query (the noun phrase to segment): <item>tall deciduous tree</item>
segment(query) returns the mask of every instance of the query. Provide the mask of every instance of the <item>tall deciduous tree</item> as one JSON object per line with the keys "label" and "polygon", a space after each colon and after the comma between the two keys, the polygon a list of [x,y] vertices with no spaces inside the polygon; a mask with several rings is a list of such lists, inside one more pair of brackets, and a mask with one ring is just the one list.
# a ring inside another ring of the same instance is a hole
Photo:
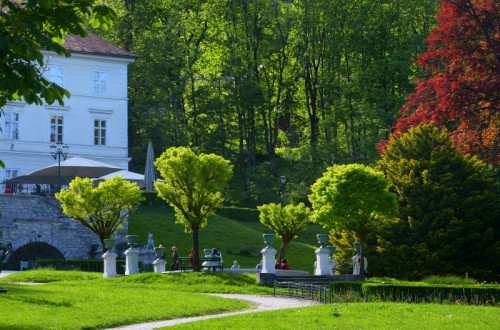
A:
{"label": "tall deciduous tree", "polygon": [[310,209],[306,207],[303,203],[299,203],[297,206],[291,205],[286,205],[283,209],[280,204],[270,203],[257,207],[260,212],[259,218],[261,223],[270,228],[281,238],[282,242],[279,256],[279,260],[283,259],[288,245],[297,235],[301,231],[305,230],[306,226],[310,221]]}
{"label": "tall deciduous tree", "polygon": [[309,197],[314,209],[313,221],[340,231],[344,230],[355,232],[360,241],[360,266],[361,274],[364,274],[364,243],[368,234],[381,229],[389,224],[392,219],[396,216],[398,207],[395,194],[388,190],[389,183],[382,173],[378,172],[367,166],[356,164],[349,165],[335,165],[327,169],[323,176],[312,187],[312,193]]}
{"label": "tall deciduous tree", "polygon": [[192,232],[195,271],[199,271],[199,252],[198,233],[207,223],[208,218],[223,200],[221,192],[227,185],[227,181],[231,178],[232,174],[231,166],[228,161],[221,157],[213,154],[195,154],[191,149],[182,147],[168,149],[156,160],[155,164],[164,181],[154,183],[159,196],[175,209],[177,222],[181,223]]}
{"label": "tall deciduous tree", "polygon": [[56,193],[55,197],[60,201],[64,213],[76,221],[88,228],[99,237],[104,253],[106,250],[104,240],[109,238],[116,233],[128,216],[140,203],[143,199],[139,187],[134,183],[124,180],[122,176],[116,176],[101,182],[94,188],[93,180],[86,178],[76,178],[69,184],[69,188]]}
{"label": "tall deciduous tree", "polygon": [[64,35],[71,34],[87,37],[87,34],[83,27],[89,21],[95,28],[101,25],[107,28],[114,18],[114,12],[105,5],[96,5],[94,0],[73,1],[69,0],[55,0],[51,1],[37,0],[23,1],[1,0],[0,5],[0,92],[0,107],[4,106],[6,102],[17,100],[23,101],[29,104],[33,103],[41,105],[43,101],[49,103],[57,102],[63,105],[63,99],[70,96],[69,92],[57,85],[48,81],[41,75],[45,62],[41,50],[45,49],[66,56],[70,56],[70,52],[62,47],[64,40]]}
{"label": "tall deciduous tree", "polygon": [[380,259],[375,262],[387,273],[381,275],[418,279],[433,274],[454,274],[459,275],[467,273],[478,279],[498,280],[500,265],[500,257],[498,196],[491,189],[493,180],[484,175],[484,163],[461,153],[454,147],[449,136],[440,129],[429,125],[423,125],[412,129],[398,137],[391,138],[379,166],[386,175],[393,190],[397,193],[400,207],[397,220],[389,230],[381,234],[378,240]]}
{"label": "tall deciduous tree", "polygon": [[434,122],[437,126],[448,129],[454,142],[462,152],[480,155],[483,159],[498,165],[500,160],[500,6],[497,0],[440,0],[441,9],[438,15],[438,27],[433,30],[427,40],[428,50],[418,58],[417,64],[423,66],[430,77],[419,81],[415,93],[411,94],[402,110],[402,117],[394,127],[396,135],[406,132],[410,128],[423,123]]}

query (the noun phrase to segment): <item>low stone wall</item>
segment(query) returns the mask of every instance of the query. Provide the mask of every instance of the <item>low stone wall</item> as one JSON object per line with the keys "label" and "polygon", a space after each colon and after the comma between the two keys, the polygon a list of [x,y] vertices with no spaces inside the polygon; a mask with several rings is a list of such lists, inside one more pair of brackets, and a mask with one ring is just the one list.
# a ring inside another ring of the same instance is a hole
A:
{"label": "low stone wall", "polygon": [[[79,223],[69,218],[63,213],[58,200],[52,197],[44,197],[36,195],[0,195],[0,230],[2,230],[4,239],[12,242],[14,251],[23,246],[29,243],[42,242],[49,244],[57,249],[63,254],[66,259],[88,259],[93,244],[101,245],[96,235]],[[117,242],[124,241],[127,231],[126,227],[120,231]]]}

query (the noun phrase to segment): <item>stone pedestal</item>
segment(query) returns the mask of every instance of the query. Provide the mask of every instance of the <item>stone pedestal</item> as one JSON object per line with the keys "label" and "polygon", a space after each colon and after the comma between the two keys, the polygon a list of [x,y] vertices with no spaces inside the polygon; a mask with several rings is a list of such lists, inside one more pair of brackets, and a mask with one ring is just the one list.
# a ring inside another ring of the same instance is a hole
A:
{"label": "stone pedestal", "polygon": [[326,248],[322,247],[320,247],[315,251],[316,255],[316,267],[314,276],[315,275],[330,275],[331,270],[329,267],[329,260],[330,250]]}
{"label": "stone pedestal", "polygon": [[117,274],[116,269],[116,262],[117,254],[110,252],[108,252],[102,255],[102,256],[104,264],[104,269],[103,278],[111,278],[116,277]]}
{"label": "stone pedestal", "polygon": [[139,273],[138,260],[138,256],[140,252],[138,250],[131,248],[129,248],[129,249],[125,251],[126,261],[126,268],[125,275],[131,275]]}
{"label": "stone pedestal", "polygon": [[156,273],[161,273],[165,272],[166,267],[167,263],[165,260],[159,258],[155,260],[154,260],[152,264],[153,264],[155,274]]}
{"label": "stone pedestal", "polygon": [[275,274],[276,273],[275,268],[275,256],[277,251],[273,248],[271,247],[267,247],[261,250],[262,255],[263,265],[261,273]]}
{"label": "stone pedestal", "polygon": [[330,258],[329,259],[329,263],[330,275],[335,275],[334,271],[332,270],[336,268],[338,261],[336,259]]}

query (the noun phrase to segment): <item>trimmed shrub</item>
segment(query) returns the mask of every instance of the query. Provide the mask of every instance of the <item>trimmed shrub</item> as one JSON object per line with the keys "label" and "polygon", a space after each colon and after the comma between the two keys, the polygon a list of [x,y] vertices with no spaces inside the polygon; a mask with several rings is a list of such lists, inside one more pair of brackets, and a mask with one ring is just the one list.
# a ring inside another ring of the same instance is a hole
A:
{"label": "trimmed shrub", "polygon": [[366,283],[362,285],[363,296],[367,297],[367,300],[378,299],[383,301],[412,302],[418,303],[423,302],[435,302],[457,304],[455,303],[482,305],[492,305],[497,306],[500,298],[500,287],[496,285],[436,285],[430,285],[422,283],[392,284]]}

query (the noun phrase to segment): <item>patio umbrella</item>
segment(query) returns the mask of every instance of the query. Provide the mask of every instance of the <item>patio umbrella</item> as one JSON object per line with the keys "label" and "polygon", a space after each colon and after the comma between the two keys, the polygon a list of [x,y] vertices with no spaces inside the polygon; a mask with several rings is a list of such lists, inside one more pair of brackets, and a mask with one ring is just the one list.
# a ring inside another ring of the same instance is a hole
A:
{"label": "patio umbrella", "polygon": [[[75,177],[90,178],[95,178],[123,169],[117,166],[99,162],[84,158],[78,157],[74,157],[60,163],[61,177],[61,185],[68,185]],[[7,180],[7,183],[28,183],[51,184],[58,184],[58,163],[34,171],[30,173]]]}
{"label": "patio umbrella", "polygon": [[156,179],[157,178],[156,173],[156,168],[154,164],[155,159],[154,154],[152,143],[153,142],[148,143],[146,164],[144,177],[145,185],[145,190],[151,191],[155,191],[155,189],[153,183]]}
{"label": "patio umbrella", "polygon": [[121,170],[116,172],[115,172],[102,176],[98,178],[94,179],[94,183],[98,183],[108,178],[112,178],[115,176],[123,175],[125,180],[136,183],[139,187],[141,189],[145,188],[144,175],[138,173],[132,172],[125,170]]}

